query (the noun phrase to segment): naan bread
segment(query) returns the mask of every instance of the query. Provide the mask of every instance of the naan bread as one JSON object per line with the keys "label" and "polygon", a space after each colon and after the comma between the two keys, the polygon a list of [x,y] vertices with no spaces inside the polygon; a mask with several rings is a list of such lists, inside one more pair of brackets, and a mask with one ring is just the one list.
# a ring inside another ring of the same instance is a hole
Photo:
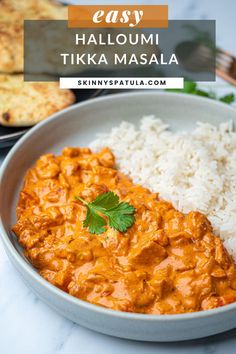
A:
{"label": "naan bread", "polygon": [[24,54],[23,45],[24,19],[67,19],[67,7],[60,4],[54,1],[46,0],[0,0],[0,72],[5,73],[18,73],[23,72],[23,58]]}
{"label": "naan bread", "polygon": [[59,84],[54,82],[23,82],[23,75],[0,75],[0,124],[7,126],[31,126],[46,118],[56,112],[71,105],[75,102],[75,97],[72,91],[68,90],[63,90],[59,88]]}

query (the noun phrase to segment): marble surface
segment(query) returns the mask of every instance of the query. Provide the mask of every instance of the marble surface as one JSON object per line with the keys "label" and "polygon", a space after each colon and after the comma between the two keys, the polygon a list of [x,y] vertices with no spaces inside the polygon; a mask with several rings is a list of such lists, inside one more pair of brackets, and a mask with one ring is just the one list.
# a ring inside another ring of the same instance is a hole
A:
{"label": "marble surface", "polygon": [[[38,299],[34,295],[25,285],[9,261],[0,242],[0,353],[5,354],[72,354],[76,353],[91,354],[133,354],[150,354],[154,353],[169,354],[173,353],[178,354],[232,354],[236,352],[236,329],[226,333],[209,338],[193,341],[178,343],[146,343],[124,340],[110,337],[96,333],[81,327],[62,317],[56,313]],[[236,54],[236,42],[233,37],[235,29],[236,0],[230,0],[225,1],[219,0],[183,0],[157,1],[153,0],[147,3],[168,3],[169,7],[170,19],[217,19],[217,45]],[[232,92],[232,87],[219,80],[215,83],[201,85],[210,87],[220,93]],[[0,164],[6,156],[8,149],[0,150]],[[126,3],[126,1],[105,1],[101,3]],[[85,3],[99,3],[99,1],[83,1]],[[81,5],[82,1],[72,1]],[[128,3],[137,3],[137,0]],[[139,1],[140,4],[146,1]]]}

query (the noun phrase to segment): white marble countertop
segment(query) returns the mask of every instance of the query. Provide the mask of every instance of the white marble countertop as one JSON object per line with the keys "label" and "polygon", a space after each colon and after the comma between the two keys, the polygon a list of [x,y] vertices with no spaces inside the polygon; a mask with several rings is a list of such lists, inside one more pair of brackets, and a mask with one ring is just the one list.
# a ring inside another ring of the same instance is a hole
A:
{"label": "white marble countertop", "polygon": [[[72,354],[76,353],[87,354],[150,354],[154,353],[169,354],[173,353],[178,354],[231,354],[236,353],[236,329],[217,336],[194,341],[178,343],[144,343],[119,339],[96,333],[81,327],[60,316],[39,300],[27,287],[9,261],[0,242],[0,353],[5,354]],[[236,54],[236,42],[234,38],[235,28],[236,0],[176,0],[160,1],[145,1],[149,3],[168,3],[170,18],[175,19],[216,19],[217,33],[217,45]],[[218,79],[216,83],[205,84],[220,93],[232,92],[232,88]],[[0,164],[6,156],[8,149],[0,150]],[[108,3],[126,3],[126,1],[102,1],[103,4]],[[86,3],[99,3],[99,1],[82,1]],[[136,3],[139,1],[129,1]],[[81,4],[82,0],[77,2]]]}

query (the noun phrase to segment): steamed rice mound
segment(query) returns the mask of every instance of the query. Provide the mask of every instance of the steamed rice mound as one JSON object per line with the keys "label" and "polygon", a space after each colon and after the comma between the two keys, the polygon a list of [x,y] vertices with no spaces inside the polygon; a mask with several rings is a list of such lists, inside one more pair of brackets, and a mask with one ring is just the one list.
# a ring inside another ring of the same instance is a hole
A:
{"label": "steamed rice mound", "polygon": [[160,197],[173,203],[174,207],[187,214],[190,210],[196,210],[206,214],[213,226],[215,233],[221,237],[227,250],[236,258],[236,132],[233,132],[233,122],[222,123],[218,127],[205,123],[197,123],[195,130],[191,132],[171,132],[165,123],[151,115],[142,119],[138,128],[127,122],[123,122],[119,127],[113,128],[108,134],[100,134],[91,145],[92,150],[97,151],[107,145],[114,153],[120,170],[131,177],[135,183],[141,184],[154,192],[158,192]]}

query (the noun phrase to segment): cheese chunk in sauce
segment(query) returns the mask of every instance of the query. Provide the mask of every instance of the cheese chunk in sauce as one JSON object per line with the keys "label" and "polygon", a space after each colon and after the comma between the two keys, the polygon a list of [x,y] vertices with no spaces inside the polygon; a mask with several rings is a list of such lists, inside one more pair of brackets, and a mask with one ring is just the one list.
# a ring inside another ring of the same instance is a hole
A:
{"label": "cheese chunk in sauce", "polygon": [[[179,212],[169,203],[159,199],[157,195],[139,185],[133,184],[131,180],[115,168],[115,158],[107,147],[95,155],[87,148],[65,148],[61,156],[51,154],[43,155],[27,173],[17,207],[17,221],[13,229],[25,251],[26,255],[42,277],[59,288],[76,297],[94,304],[117,310],[151,314],[175,314],[210,309],[236,301],[236,267],[219,238],[213,235],[211,224],[205,216],[197,211],[185,215]],[[80,196],[89,202],[106,191],[114,191],[122,201],[130,202],[135,208],[135,224],[123,234],[108,227],[105,233],[98,235],[91,234],[81,225],[86,215],[86,207],[79,201],[75,200],[75,196]]]}

